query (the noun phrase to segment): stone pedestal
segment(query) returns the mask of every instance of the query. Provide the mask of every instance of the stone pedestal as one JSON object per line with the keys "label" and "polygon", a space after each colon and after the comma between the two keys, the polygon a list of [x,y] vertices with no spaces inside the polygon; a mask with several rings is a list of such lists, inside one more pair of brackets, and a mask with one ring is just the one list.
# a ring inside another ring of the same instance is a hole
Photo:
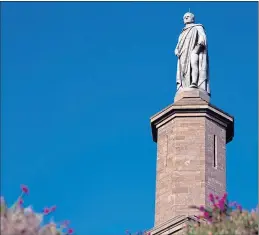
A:
{"label": "stone pedestal", "polygon": [[184,98],[200,98],[205,101],[210,102],[210,97],[208,93],[200,89],[194,88],[185,88],[175,94],[174,102],[176,102]]}
{"label": "stone pedestal", "polygon": [[175,103],[169,106],[151,118],[151,124],[153,139],[157,144],[157,162],[156,185],[155,220],[155,225],[151,232],[152,235],[179,234],[181,231],[181,226],[198,213],[196,210],[188,208],[193,205],[209,205],[208,195],[211,193],[221,195],[226,191],[226,144],[232,140],[234,133],[234,118],[228,114],[217,108],[209,103],[209,97],[202,93],[197,89],[183,92],[175,97]]}

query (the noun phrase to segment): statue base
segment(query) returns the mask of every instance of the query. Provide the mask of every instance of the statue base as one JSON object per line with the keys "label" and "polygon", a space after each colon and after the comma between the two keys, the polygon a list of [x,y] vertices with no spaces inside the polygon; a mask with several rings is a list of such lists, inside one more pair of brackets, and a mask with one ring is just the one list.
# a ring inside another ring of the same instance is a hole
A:
{"label": "statue base", "polygon": [[204,100],[209,103],[210,101],[210,95],[205,91],[201,89],[197,88],[184,88],[182,89],[177,91],[176,96],[175,94],[174,102],[176,102],[184,98],[200,98]]}

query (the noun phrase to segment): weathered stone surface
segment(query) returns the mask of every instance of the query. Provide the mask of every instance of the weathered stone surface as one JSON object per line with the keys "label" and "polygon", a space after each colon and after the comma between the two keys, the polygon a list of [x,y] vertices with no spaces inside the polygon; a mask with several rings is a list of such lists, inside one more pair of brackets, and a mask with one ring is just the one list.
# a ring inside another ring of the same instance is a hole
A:
{"label": "weathered stone surface", "polygon": [[[159,171],[158,175],[164,174],[163,178],[158,177],[156,192],[157,198],[156,209],[155,224],[159,224],[178,215],[188,215],[189,208],[188,207],[193,204],[198,205],[205,204],[200,194],[205,194],[205,189],[197,183],[205,182],[205,150],[202,145],[205,145],[205,118],[203,117],[193,119],[186,117],[184,118],[177,118],[164,125],[167,127],[164,132],[158,132],[158,144],[161,138],[162,142],[158,147],[158,155],[157,168]],[[170,139],[165,137],[168,134],[167,129],[174,132],[175,136]],[[172,146],[172,148],[168,148],[168,146]],[[196,189],[192,189],[194,185]],[[182,134],[178,135],[179,131]]]}

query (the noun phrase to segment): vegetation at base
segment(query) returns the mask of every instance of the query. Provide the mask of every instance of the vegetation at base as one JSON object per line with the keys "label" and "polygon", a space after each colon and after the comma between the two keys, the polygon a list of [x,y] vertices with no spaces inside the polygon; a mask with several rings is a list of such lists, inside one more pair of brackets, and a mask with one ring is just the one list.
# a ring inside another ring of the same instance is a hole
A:
{"label": "vegetation at base", "polygon": [[[227,199],[227,194],[225,193],[221,198],[212,194],[209,195],[209,199],[211,203],[211,207],[197,206],[190,207],[199,210],[201,214],[197,217],[197,221],[192,222],[185,227],[183,231],[185,235],[254,235],[258,234],[259,220],[259,208],[250,212],[242,209],[242,206],[235,202],[229,203]],[[33,210],[32,206],[24,207],[24,198],[29,194],[29,190],[27,186],[21,184],[21,194],[15,203],[10,207],[7,206],[4,197],[1,197],[0,202],[1,235],[71,235],[74,233],[73,229],[69,227],[69,221],[55,222],[53,216],[45,223],[46,219],[55,212],[57,206],[46,207],[39,213]],[[133,234],[126,230],[126,235],[150,235],[150,232],[138,232]]]}
{"label": "vegetation at base", "polygon": [[16,201],[9,209],[6,203],[4,197],[1,197],[0,206],[1,231],[1,235],[73,235],[73,229],[68,227],[69,225],[69,221],[55,222],[53,217],[46,223],[43,221],[56,210],[56,206],[47,207],[43,209],[41,213],[38,213],[33,210],[32,206],[25,207],[23,206],[24,202],[24,197],[29,194],[29,188],[25,185],[21,185],[21,194]]}
{"label": "vegetation at base", "polygon": [[254,235],[258,234],[258,230],[259,212],[258,208],[250,212],[242,209],[242,206],[235,202],[229,203],[227,200],[227,196],[226,192],[221,198],[212,194],[208,195],[212,206],[207,208],[203,206],[198,207],[196,206],[191,207],[198,209],[202,214],[198,217],[198,221],[192,223],[185,228],[186,235]]}

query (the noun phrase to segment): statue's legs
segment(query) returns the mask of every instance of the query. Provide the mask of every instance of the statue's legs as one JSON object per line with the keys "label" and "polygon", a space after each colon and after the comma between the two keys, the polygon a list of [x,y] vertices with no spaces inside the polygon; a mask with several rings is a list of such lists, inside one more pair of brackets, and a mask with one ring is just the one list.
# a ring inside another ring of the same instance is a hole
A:
{"label": "statue's legs", "polygon": [[199,55],[195,53],[192,53],[191,56],[191,67],[192,71],[191,75],[192,77],[192,81],[190,87],[194,87],[196,88],[198,84],[198,80],[199,68]]}

